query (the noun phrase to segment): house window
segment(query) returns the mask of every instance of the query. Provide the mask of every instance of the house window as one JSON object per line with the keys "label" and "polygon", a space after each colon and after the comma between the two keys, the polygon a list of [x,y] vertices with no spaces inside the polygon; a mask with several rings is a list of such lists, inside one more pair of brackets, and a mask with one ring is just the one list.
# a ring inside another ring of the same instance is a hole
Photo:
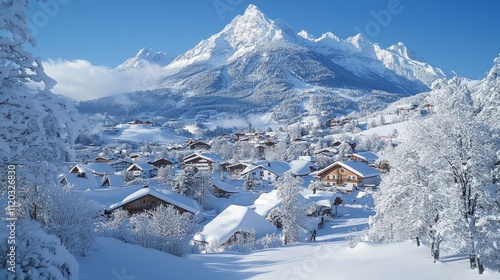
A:
{"label": "house window", "polygon": [[140,200],[138,200],[135,202],[135,206],[137,207],[140,207],[141,205]]}
{"label": "house window", "polygon": [[146,199],[142,200],[142,206],[146,206],[146,200],[144,200]]}
{"label": "house window", "polygon": [[326,178],[327,179],[329,180],[330,179],[330,175],[327,175]]}
{"label": "house window", "polygon": [[260,171],[260,176],[263,177],[264,176],[264,172],[262,171]]}
{"label": "house window", "polygon": [[257,172],[252,172],[252,176],[253,174],[255,177],[256,173]]}
{"label": "house window", "polygon": [[340,173],[344,173],[344,169],[340,169]]}

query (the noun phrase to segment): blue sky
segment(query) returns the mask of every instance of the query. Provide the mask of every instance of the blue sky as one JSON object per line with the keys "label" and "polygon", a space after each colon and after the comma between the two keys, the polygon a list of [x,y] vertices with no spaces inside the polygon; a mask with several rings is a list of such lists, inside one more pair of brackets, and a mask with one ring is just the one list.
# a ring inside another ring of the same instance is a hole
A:
{"label": "blue sky", "polygon": [[[32,2],[29,18],[33,24],[38,46],[33,52],[44,59],[85,60],[94,65],[101,65],[113,68],[134,55],[142,46],[164,51],[174,57],[193,47],[200,41],[219,31],[237,15],[242,13],[249,4],[255,4],[271,19],[281,18],[298,32],[303,29],[316,36],[329,31],[344,39],[355,34],[360,30],[372,41],[386,47],[401,41],[419,56],[436,66],[456,71],[460,75],[476,79],[482,78],[491,67],[494,59],[500,52],[500,1],[494,0],[475,1],[469,0],[324,0],[313,1],[295,0],[250,1],[235,0],[48,0],[52,5],[45,9],[36,1]],[[396,5],[399,12],[391,14],[389,22],[377,22],[376,14],[389,10],[388,5]]]}

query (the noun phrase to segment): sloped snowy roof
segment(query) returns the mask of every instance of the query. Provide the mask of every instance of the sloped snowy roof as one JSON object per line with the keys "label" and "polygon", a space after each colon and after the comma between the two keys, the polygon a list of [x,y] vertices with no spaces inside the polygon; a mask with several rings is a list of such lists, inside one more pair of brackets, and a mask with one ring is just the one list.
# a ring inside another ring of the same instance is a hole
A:
{"label": "sloped snowy roof", "polygon": [[281,161],[258,161],[248,166],[243,170],[241,174],[243,175],[256,169],[261,168],[265,169],[279,176],[281,176],[286,172],[290,170],[290,166],[287,162]]}
{"label": "sloped snowy roof", "polygon": [[325,172],[330,170],[333,167],[339,165],[343,167],[364,178],[379,176],[381,172],[361,162],[357,161],[353,161],[347,160],[349,161],[338,161],[326,167],[317,173],[317,175],[320,175]]}
{"label": "sloped snowy roof", "polygon": [[267,193],[263,193],[255,200],[253,205],[249,207],[252,209],[258,214],[263,217],[267,217],[271,210],[280,205],[280,202],[277,197],[277,190],[273,190]]}
{"label": "sloped snowy roof", "polygon": [[254,229],[257,238],[276,232],[276,227],[248,207],[235,205],[230,205],[222,212],[204,227],[202,232],[195,235],[194,240],[199,242],[208,243],[215,239],[222,243],[227,242],[237,231],[252,232]]}
{"label": "sloped snowy roof", "polygon": [[109,185],[117,187],[125,185],[124,184],[124,179],[123,175],[111,174],[110,175],[106,175],[102,180],[102,184],[101,185],[107,180],[109,181]]}
{"label": "sloped snowy roof", "polygon": [[135,163],[128,168],[127,167],[127,171],[129,171],[135,166],[139,168],[141,170],[145,171],[157,169],[156,167],[147,163],[141,162],[139,163]]}
{"label": "sloped snowy roof", "polygon": [[184,162],[189,161],[195,158],[202,158],[212,162],[220,162],[224,161],[220,156],[214,153],[193,153],[183,158],[183,160]]}
{"label": "sloped snowy roof", "polygon": [[303,176],[307,175],[311,173],[311,167],[315,166],[309,161],[299,160],[293,160],[289,162],[290,169],[294,175]]}
{"label": "sloped snowy roof", "polygon": [[220,179],[218,175],[219,174],[212,173],[214,174],[211,174],[213,184],[218,188],[224,191],[231,193],[237,193],[238,191],[235,186],[221,180]]}
{"label": "sloped snowy roof", "polygon": [[78,164],[74,166],[71,170],[77,168],[78,172],[92,173],[99,174],[111,174],[117,171],[111,166],[107,163],[88,163],[86,164]]}
{"label": "sloped snowy roof", "polygon": [[162,190],[160,189],[156,190],[150,187],[146,187],[148,188],[143,188],[133,193],[122,200],[121,202],[110,205],[108,209],[113,210],[122,206],[130,202],[148,195],[155,197],[168,203],[176,206],[192,213],[197,213],[200,211],[200,207],[196,201],[192,199],[172,191],[168,190]]}
{"label": "sloped snowy roof", "polygon": [[376,153],[368,152],[359,152],[357,153],[351,154],[368,162],[372,162],[377,160],[378,159],[379,159],[378,155],[374,154]]}
{"label": "sloped snowy roof", "polygon": [[340,195],[339,194],[335,192],[327,191],[316,191],[316,193],[313,193],[313,191],[308,189],[306,189],[301,192],[301,195],[310,200],[321,206],[331,206],[335,200],[335,198]]}
{"label": "sloped snowy roof", "polygon": [[81,178],[78,174],[74,173],[65,173],[60,176],[65,179],[66,183],[66,185],[72,186],[76,188],[81,190],[97,188],[101,186],[100,181],[101,183],[101,179],[100,177],[96,177],[92,172],[86,172],[85,176]]}
{"label": "sloped snowy roof", "polygon": [[134,161],[127,159],[118,159],[114,161],[108,163],[108,165],[112,166],[116,164],[119,164],[123,162],[131,164],[135,163],[134,162]]}

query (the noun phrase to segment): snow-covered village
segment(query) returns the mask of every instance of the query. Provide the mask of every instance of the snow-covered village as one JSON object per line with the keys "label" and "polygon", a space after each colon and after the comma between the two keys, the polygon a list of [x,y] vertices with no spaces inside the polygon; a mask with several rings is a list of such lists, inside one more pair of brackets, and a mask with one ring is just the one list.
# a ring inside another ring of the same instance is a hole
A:
{"label": "snow-covered village", "polygon": [[[187,3],[177,5],[148,1],[119,4],[52,0],[1,0],[0,5],[0,136],[1,182],[0,279],[274,279],[500,279],[500,40],[488,41],[492,52],[474,79],[461,74],[462,68],[447,71],[421,58],[401,42],[419,34],[409,35],[402,17],[422,17],[418,10],[431,9],[427,4],[393,0],[325,4],[342,20],[350,36],[343,39],[328,31],[317,37],[302,29],[300,24],[316,29],[293,15],[314,12],[323,31],[331,17],[322,18],[320,3],[251,1],[196,1],[206,12],[196,11]],[[184,29],[167,21],[187,17],[194,29],[206,23],[204,34],[188,31],[192,40],[175,55],[130,44],[137,54],[110,67],[80,59],[70,60],[72,47],[112,57],[114,46],[95,48],[71,37],[74,29],[83,14],[95,34],[110,27],[100,39],[118,41],[123,28],[132,33],[141,30],[134,40],[142,46],[159,33],[141,25],[149,20],[169,26],[166,33]],[[459,4],[455,8],[490,14],[495,25],[473,27],[500,31],[497,16],[500,4]],[[350,12],[356,18],[354,10],[365,13],[363,28],[349,26]],[[66,35],[65,51],[55,49],[54,40]],[[441,17],[439,3],[428,19]],[[436,28],[422,24],[423,33]],[[400,28],[407,37],[399,38],[395,35]],[[391,34],[386,48],[385,33]],[[462,67],[472,68],[464,59]],[[169,11],[167,17],[154,16]],[[434,49],[449,47],[433,44]]]}

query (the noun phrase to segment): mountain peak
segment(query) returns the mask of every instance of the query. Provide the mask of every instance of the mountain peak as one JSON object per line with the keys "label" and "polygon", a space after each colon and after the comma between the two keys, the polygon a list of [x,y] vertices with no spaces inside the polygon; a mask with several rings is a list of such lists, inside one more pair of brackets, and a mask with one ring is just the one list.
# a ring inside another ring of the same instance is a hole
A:
{"label": "mountain peak", "polygon": [[145,66],[145,63],[156,64],[163,67],[169,64],[173,59],[164,52],[158,52],[153,49],[148,47],[143,47],[145,48],[140,49],[134,57],[128,59],[123,63],[116,67],[115,70],[123,70],[131,68],[141,68]]}
{"label": "mountain peak", "polygon": [[354,36],[350,37],[346,39],[346,42],[348,42],[355,46],[358,49],[362,49],[362,46],[368,44],[369,44],[369,40],[366,39],[359,33]]}
{"label": "mountain peak", "polygon": [[245,10],[244,14],[254,14],[258,13],[263,14],[259,9],[258,7],[252,4],[249,4],[247,8]]}
{"label": "mountain peak", "polygon": [[314,36],[310,34],[305,30],[301,30],[301,31],[297,33],[297,35],[305,39],[312,41],[314,40]]}
{"label": "mountain peak", "polygon": [[407,59],[418,60],[423,60],[421,59],[416,57],[416,56],[413,51],[405,46],[402,42],[398,42],[398,43],[387,48],[387,50],[391,51]]}

